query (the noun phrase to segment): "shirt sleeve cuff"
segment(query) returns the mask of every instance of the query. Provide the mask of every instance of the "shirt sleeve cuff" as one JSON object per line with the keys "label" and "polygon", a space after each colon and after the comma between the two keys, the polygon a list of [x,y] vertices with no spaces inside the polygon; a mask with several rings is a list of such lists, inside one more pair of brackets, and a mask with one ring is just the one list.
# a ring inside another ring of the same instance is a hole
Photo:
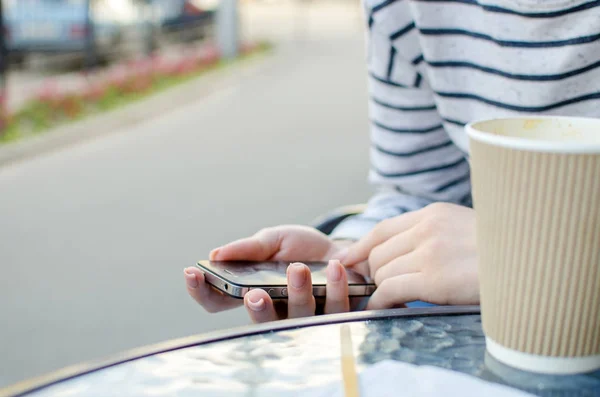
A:
{"label": "shirt sleeve cuff", "polygon": [[368,233],[378,222],[374,220],[366,220],[359,217],[354,216],[346,219],[336,227],[330,235],[330,238],[336,240],[358,240]]}

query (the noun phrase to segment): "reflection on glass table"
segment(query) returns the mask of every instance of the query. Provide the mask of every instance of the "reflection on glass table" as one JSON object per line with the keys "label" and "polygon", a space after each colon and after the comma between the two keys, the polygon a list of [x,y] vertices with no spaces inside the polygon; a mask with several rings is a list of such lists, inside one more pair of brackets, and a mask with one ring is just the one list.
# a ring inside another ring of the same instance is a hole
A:
{"label": "reflection on glass table", "polygon": [[352,333],[358,372],[373,364],[390,359],[418,365],[429,365],[468,374],[488,381],[514,387],[539,396],[600,396],[600,372],[571,376],[554,376],[534,374],[507,367],[487,355],[478,307],[436,307],[345,314],[286,321],[249,327],[242,330],[190,338],[139,351],[115,361],[100,364],[99,368],[85,368],[37,383],[30,383],[16,393],[34,389],[28,396],[43,397],[72,395],[105,397],[113,395],[134,396],[272,396],[274,392],[279,396],[301,395],[302,390],[341,381],[339,323],[349,323]]}

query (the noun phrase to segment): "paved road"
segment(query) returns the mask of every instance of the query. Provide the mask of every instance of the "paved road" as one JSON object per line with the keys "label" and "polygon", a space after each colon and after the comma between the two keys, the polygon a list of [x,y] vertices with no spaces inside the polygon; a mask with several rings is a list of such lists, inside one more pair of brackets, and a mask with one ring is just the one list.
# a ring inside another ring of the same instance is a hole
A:
{"label": "paved road", "polygon": [[[266,4],[245,15],[246,27],[254,35],[275,35],[281,39],[280,53],[265,72],[234,87],[123,131],[0,170],[0,386],[84,360],[99,358],[126,349],[202,332],[246,324],[247,316],[238,310],[216,315],[205,314],[186,296],[181,269],[206,256],[209,249],[232,239],[251,233],[264,226],[285,223],[304,223],[338,205],[364,201],[371,191],[366,183],[368,143],[362,35],[354,14],[347,6],[323,5],[304,10],[302,24],[293,25],[293,8]],[[275,19],[270,25],[259,21]]]}

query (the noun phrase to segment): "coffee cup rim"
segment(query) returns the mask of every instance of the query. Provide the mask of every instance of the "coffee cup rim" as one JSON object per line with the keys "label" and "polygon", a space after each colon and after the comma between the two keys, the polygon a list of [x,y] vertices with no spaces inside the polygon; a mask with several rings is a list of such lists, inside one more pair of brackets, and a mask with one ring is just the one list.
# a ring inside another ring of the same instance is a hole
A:
{"label": "coffee cup rim", "polygon": [[522,120],[570,120],[576,122],[588,122],[597,123],[600,130],[600,119],[596,118],[584,117],[552,116],[532,115],[530,116],[521,116],[481,119],[468,123],[465,127],[467,133],[471,140],[475,140],[483,143],[512,149],[539,152],[574,154],[600,154],[600,143],[548,141],[541,140],[507,136],[494,134],[477,129],[477,125],[483,123]]}

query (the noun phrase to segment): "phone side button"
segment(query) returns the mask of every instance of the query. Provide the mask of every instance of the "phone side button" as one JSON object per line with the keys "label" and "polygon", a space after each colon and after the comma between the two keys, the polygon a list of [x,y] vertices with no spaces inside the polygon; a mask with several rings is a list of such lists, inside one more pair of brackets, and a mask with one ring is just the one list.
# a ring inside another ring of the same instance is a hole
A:
{"label": "phone side button", "polygon": [[275,292],[275,290],[271,288],[272,289],[268,289],[267,294],[268,292],[269,296],[272,296],[270,297],[274,296]]}
{"label": "phone side button", "polygon": [[281,291],[281,296],[286,297],[287,297],[288,293],[288,292],[287,288],[282,288]]}

